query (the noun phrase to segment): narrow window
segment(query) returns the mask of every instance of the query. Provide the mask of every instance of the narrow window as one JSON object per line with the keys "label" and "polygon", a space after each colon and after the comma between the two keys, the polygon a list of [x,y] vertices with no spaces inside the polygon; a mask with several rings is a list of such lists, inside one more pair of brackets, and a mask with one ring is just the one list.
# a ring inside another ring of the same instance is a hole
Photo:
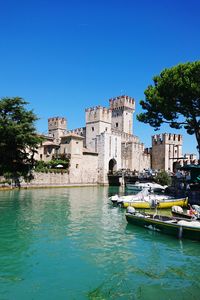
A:
{"label": "narrow window", "polygon": [[97,152],[97,139],[95,139],[95,152]]}

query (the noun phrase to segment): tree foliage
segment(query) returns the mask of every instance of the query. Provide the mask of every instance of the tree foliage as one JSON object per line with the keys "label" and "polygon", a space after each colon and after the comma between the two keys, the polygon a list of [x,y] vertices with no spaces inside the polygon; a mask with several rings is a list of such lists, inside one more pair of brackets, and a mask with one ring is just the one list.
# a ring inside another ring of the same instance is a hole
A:
{"label": "tree foliage", "polygon": [[141,100],[140,103],[142,107],[146,112],[137,115],[137,119],[142,122],[148,123],[157,130],[159,129],[162,123],[168,123],[171,128],[179,129],[184,127],[189,135],[195,135],[197,142],[197,148],[199,152],[199,158],[200,156],[200,60],[195,62],[189,62],[184,64],[180,64],[172,68],[163,70],[160,75],[153,77],[154,85],[149,85],[145,92],[145,100]]}
{"label": "tree foliage", "polygon": [[59,170],[68,170],[70,166],[70,156],[65,154],[65,157],[62,159],[59,158],[53,159],[47,162],[41,160],[36,162],[35,167],[35,171],[39,171],[37,172],[43,171],[58,170],[57,166],[60,165],[62,165],[62,168]]}
{"label": "tree foliage", "polygon": [[166,171],[162,171],[158,173],[155,178],[155,181],[160,184],[164,186],[167,185],[169,186],[171,183],[172,182],[171,177]]}
{"label": "tree foliage", "polygon": [[32,110],[26,110],[25,105],[29,103],[18,97],[11,98],[4,98],[0,99],[0,174],[8,174],[16,180],[21,176],[26,177],[30,171],[34,164],[34,155],[37,150],[38,145],[41,141],[41,139],[36,133],[35,125],[34,124],[37,119],[36,115],[34,114]]}

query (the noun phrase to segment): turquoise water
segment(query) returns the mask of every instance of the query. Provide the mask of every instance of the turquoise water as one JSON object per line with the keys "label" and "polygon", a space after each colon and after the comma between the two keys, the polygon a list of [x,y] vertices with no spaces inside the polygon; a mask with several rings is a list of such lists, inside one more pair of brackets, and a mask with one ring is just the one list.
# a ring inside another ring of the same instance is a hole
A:
{"label": "turquoise water", "polygon": [[7,300],[40,299],[44,300],[65,299],[161,299],[199,299],[200,285],[200,243],[187,240],[180,241],[172,237],[127,224],[124,216],[125,210],[112,206],[108,200],[108,195],[115,194],[117,190],[104,187],[84,187],[82,188],[66,188],[27,190],[0,192],[0,300]]}

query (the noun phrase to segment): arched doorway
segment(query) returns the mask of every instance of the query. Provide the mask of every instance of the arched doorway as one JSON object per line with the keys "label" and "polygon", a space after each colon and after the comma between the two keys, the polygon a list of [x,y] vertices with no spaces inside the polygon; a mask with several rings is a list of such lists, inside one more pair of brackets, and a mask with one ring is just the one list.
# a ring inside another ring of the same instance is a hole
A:
{"label": "arched doorway", "polygon": [[114,158],[110,160],[109,163],[109,173],[111,174],[115,171],[117,170],[117,163],[115,159]]}
{"label": "arched doorway", "polygon": [[177,161],[173,162],[173,171],[175,174],[177,170],[180,169],[181,166],[180,161]]}

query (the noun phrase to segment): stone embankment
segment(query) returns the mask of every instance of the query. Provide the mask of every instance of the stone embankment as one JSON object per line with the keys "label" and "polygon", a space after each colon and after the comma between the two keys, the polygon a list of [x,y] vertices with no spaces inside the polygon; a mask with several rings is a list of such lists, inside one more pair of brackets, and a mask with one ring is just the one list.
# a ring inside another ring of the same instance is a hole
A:
{"label": "stone embankment", "polygon": [[[29,188],[50,187],[62,187],[81,186],[93,186],[98,185],[97,180],[94,176],[87,176],[87,174],[83,174],[83,176],[77,176],[76,178],[76,174],[60,173],[45,173],[40,172],[32,174],[34,175],[34,179],[27,183],[28,182],[22,181],[20,183],[20,187],[23,188]],[[0,190],[9,190],[15,188],[7,184],[2,184],[4,185],[0,186]]]}

